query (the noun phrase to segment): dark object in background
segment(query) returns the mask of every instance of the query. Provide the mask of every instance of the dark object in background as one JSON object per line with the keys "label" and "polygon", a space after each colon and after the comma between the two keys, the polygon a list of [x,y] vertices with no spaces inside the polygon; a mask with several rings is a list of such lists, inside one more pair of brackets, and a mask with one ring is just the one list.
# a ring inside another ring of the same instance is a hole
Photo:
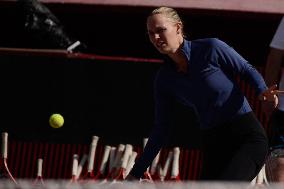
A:
{"label": "dark object in background", "polygon": [[56,48],[65,49],[70,52],[82,52],[86,51],[86,45],[79,41],[75,39],[68,36],[58,18],[44,5],[36,0],[18,0],[20,7],[23,11],[25,18],[25,29],[34,37],[42,43],[43,47],[50,48]]}

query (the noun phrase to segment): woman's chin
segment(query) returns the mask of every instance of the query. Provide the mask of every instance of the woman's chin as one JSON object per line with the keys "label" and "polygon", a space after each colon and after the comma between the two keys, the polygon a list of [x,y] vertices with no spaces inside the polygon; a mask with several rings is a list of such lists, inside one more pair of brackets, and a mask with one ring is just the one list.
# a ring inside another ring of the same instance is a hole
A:
{"label": "woman's chin", "polygon": [[169,54],[171,52],[167,49],[163,48],[157,48],[160,53],[163,54]]}

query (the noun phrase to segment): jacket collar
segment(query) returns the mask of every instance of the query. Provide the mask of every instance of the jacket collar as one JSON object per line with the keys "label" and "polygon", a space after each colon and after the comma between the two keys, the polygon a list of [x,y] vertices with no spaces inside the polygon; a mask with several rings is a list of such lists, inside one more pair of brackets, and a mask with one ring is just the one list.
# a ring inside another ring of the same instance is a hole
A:
{"label": "jacket collar", "polygon": [[[187,40],[184,37],[184,40],[181,46],[181,51],[186,55],[188,62],[190,61],[191,49],[191,41]],[[171,58],[167,55],[163,55],[163,60],[164,58],[165,63],[167,63],[171,65],[175,65],[172,62]]]}

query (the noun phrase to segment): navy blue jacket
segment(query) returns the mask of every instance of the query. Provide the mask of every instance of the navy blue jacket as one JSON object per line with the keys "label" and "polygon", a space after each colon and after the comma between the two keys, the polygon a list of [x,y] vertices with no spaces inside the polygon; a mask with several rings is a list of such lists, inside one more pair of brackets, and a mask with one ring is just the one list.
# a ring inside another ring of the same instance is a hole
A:
{"label": "navy blue jacket", "polygon": [[186,73],[178,72],[174,64],[170,58],[165,58],[165,64],[163,64],[157,74],[154,85],[155,101],[155,125],[142,155],[136,163],[130,174],[136,177],[141,177],[154,158],[170,136],[170,130],[172,122],[173,105],[175,101],[179,102],[194,109],[199,117],[200,125],[201,129],[208,129],[216,126],[234,118],[235,116],[244,114],[253,111],[237,83],[236,78],[238,76],[248,81],[255,89],[256,95],[258,95],[268,88],[267,87],[260,73],[232,48],[222,41],[214,38],[189,41],[184,40],[181,51],[186,55],[188,65]]}

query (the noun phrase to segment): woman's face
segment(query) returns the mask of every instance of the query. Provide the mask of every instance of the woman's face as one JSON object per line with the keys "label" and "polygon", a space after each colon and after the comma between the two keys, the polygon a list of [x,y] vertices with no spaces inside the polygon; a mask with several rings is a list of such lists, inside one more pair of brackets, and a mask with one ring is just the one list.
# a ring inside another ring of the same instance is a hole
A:
{"label": "woman's face", "polygon": [[171,19],[162,14],[156,14],[149,17],[148,16],[147,23],[147,27],[149,38],[151,42],[157,49],[160,53],[164,54],[168,54],[175,53],[182,43],[183,42],[183,38],[181,30],[181,24],[173,22]]}

